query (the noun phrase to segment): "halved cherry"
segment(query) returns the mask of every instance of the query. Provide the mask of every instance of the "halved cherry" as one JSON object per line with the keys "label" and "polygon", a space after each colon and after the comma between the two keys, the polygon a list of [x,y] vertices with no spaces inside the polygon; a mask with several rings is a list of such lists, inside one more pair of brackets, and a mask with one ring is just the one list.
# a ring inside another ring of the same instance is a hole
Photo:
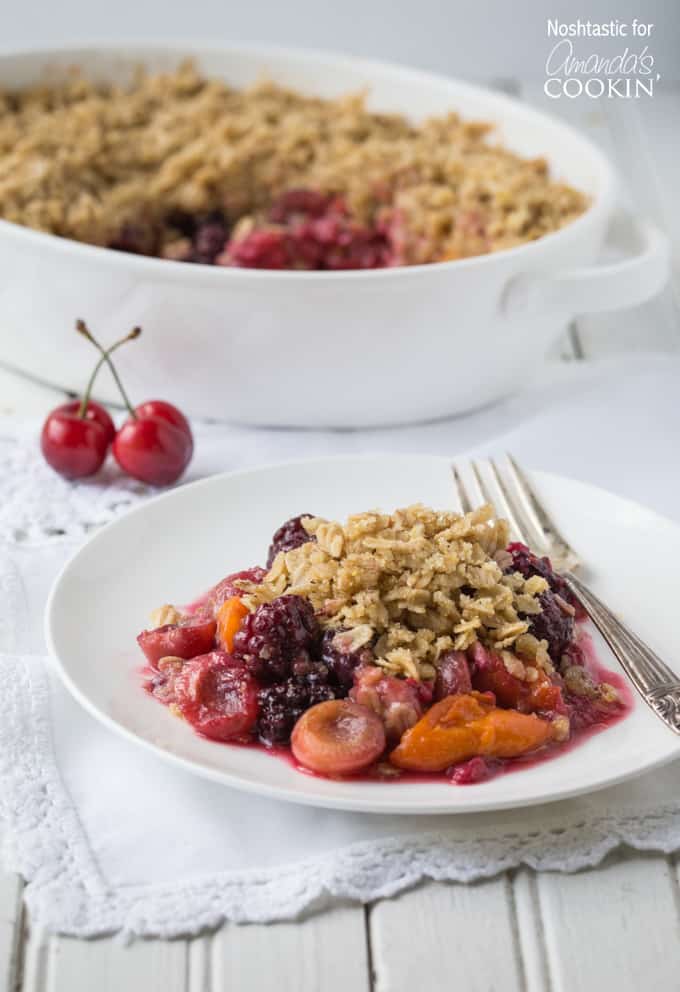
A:
{"label": "halved cherry", "polygon": [[256,723],[258,712],[258,685],[246,669],[225,652],[215,651],[192,659],[185,664],[175,680],[174,689],[176,704],[184,718],[201,734],[211,739],[223,741],[248,738]]}
{"label": "halved cherry", "polygon": [[291,746],[294,757],[304,767],[324,775],[334,776],[351,775],[367,767],[380,757],[385,748],[386,740],[383,724],[376,714],[364,706],[345,700],[331,700],[315,705],[302,714],[294,727],[291,738]]}
{"label": "halved cherry", "polygon": [[469,692],[472,688],[470,671],[465,652],[452,650],[444,653],[437,662],[437,674],[434,689],[434,699],[439,700],[449,695]]}
{"label": "halved cherry", "polygon": [[178,624],[169,624],[150,630],[146,630],[138,635],[137,640],[150,665],[156,668],[160,659],[167,656],[189,659],[206,654],[214,647],[217,622],[211,617],[197,615],[188,618]]}
{"label": "halved cherry", "polygon": [[472,686],[480,692],[493,692],[500,706],[512,708],[524,713],[556,710],[560,712],[563,708],[562,694],[559,685],[554,685],[544,673],[539,672],[537,680],[532,683],[524,682],[509,673],[500,654],[486,649],[477,641],[471,649],[472,663]]}
{"label": "halved cherry", "polygon": [[213,587],[206,595],[205,600],[212,605],[216,612],[226,600],[243,595],[243,591],[235,583],[240,580],[260,584],[267,573],[266,569],[257,566],[228,575]]}
{"label": "halved cherry", "polygon": [[175,701],[175,681],[185,662],[177,657],[165,657],[158,665],[153,675],[145,684],[146,690],[164,705],[172,705]]}
{"label": "halved cherry", "polygon": [[397,742],[405,731],[419,720],[423,713],[426,705],[432,703],[427,684],[410,679],[403,679],[387,674],[376,665],[363,665],[354,670],[354,685],[349,694],[352,701],[374,712],[382,722],[387,740],[393,744]]}

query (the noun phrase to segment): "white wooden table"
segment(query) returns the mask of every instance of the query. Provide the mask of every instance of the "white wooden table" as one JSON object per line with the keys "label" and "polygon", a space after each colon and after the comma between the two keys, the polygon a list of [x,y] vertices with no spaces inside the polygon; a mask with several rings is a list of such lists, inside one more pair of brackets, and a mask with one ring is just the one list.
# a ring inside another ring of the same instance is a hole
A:
{"label": "white wooden table", "polygon": [[[537,874],[524,869],[473,885],[432,883],[364,908],[348,904],[298,922],[269,925],[225,926],[216,934],[187,941],[140,940],[127,948],[113,938],[88,941],[46,936],[35,929],[22,910],[22,882],[15,876],[0,874],[0,992],[223,992],[288,992],[409,992],[413,989],[516,992],[631,992],[680,989],[680,878],[677,859],[618,852],[598,868],[573,875]],[[548,101],[537,86],[497,80],[496,85],[570,120],[599,142],[619,167],[635,207],[665,228],[676,247],[673,283],[657,300],[633,310],[575,321],[559,348],[564,360],[586,360],[622,350],[680,350],[680,87],[669,87],[650,101]],[[59,394],[0,369],[0,412],[44,413]]]}

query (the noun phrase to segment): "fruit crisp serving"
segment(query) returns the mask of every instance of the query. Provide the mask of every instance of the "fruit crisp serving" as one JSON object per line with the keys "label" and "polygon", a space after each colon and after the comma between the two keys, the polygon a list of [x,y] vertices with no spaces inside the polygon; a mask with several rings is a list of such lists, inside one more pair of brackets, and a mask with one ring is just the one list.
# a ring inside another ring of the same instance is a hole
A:
{"label": "fruit crisp serving", "polygon": [[63,82],[0,94],[0,218],[91,244],[187,262],[275,269],[356,269],[438,262],[498,251],[536,239],[574,220],[588,206],[584,194],[551,179],[545,159],[523,159],[490,140],[491,126],[450,114],[417,124],[400,115],[368,112],[362,93],[326,100],[293,92],[266,80],[241,91],[218,79],[203,78],[189,62],[171,73],[154,75],[140,70],[131,86],[96,85],[75,71]]}
{"label": "fruit crisp serving", "polygon": [[162,606],[138,640],[148,663],[146,689],[207,739],[256,745],[291,756],[301,769],[332,777],[363,775],[390,781],[429,773],[459,784],[478,782],[520,763],[556,755],[581,735],[606,727],[625,714],[628,698],[622,680],[598,666],[582,623],[585,614],[547,558],[537,558],[524,544],[508,543],[507,523],[494,519],[488,505],[465,515],[415,505],[386,514],[375,511],[353,515],[344,524],[304,514],[285,522],[274,535],[265,569],[257,567],[228,576],[190,607]]}

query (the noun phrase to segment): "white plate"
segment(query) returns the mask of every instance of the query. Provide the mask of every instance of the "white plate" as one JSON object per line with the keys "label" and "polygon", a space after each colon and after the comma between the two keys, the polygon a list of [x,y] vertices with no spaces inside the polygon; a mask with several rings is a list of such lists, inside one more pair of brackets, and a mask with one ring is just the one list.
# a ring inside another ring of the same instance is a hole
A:
{"label": "white plate", "polygon": [[[52,589],[46,612],[46,637],[63,681],[82,705],[108,726],[183,767],[224,784],[296,802],[370,812],[445,813],[498,809],[560,799],[608,785],[680,756],[680,741],[655,718],[636,696],[633,710],[624,720],[555,759],[475,786],[455,787],[443,782],[403,783],[335,782],[301,774],[287,763],[258,750],[213,743],[202,739],[142,690],[139,672],[141,659],[135,640],[151,609],[165,602],[187,603],[226,574],[264,561],[271,534],[285,518],[306,511],[336,519],[369,508],[391,509],[418,501],[443,509],[454,505],[449,459],[437,457],[373,456],[307,461],[218,476],[176,489],[123,516],[93,537],[65,567]],[[646,509],[588,485],[537,472],[532,476],[542,496],[579,552],[592,566],[591,578],[595,589],[627,618],[676,670],[680,671],[676,618],[680,529]],[[619,669],[601,640],[597,641],[601,661],[608,667]]]}

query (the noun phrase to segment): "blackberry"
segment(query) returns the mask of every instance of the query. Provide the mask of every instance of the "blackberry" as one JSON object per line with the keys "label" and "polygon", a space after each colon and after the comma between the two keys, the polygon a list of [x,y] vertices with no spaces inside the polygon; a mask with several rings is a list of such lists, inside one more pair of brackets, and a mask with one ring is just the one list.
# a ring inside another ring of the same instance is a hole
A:
{"label": "blackberry", "polygon": [[302,514],[288,520],[274,533],[267,557],[267,568],[270,569],[278,552],[292,550],[308,542],[316,540],[304,528],[302,521],[310,518],[311,514]]}
{"label": "blackberry", "polygon": [[537,574],[545,579],[548,583],[552,592],[562,598],[576,609],[577,617],[586,617],[581,605],[572,594],[563,578],[553,570],[552,565],[549,558],[545,557],[540,558],[531,552],[527,546],[519,542],[509,544],[507,549],[512,558],[512,565],[510,570],[521,573],[526,579]]}
{"label": "blackberry", "polygon": [[542,607],[541,613],[529,615],[523,618],[529,620],[531,633],[540,640],[545,639],[548,643],[548,652],[554,664],[559,665],[562,656],[574,637],[574,618],[563,610],[553,593],[549,589],[538,597]]}
{"label": "blackberry", "polygon": [[262,683],[281,682],[288,678],[298,667],[309,665],[315,656],[320,638],[320,629],[310,602],[300,596],[287,595],[261,605],[254,613],[248,614],[234,637],[232,656],[242,660],[251,673]]}
{"label": "blackberry", "polygon": [[538,597],[542,607],[541,613],[521,617],[529,621],[531,632],[539,639],[545,639],[548,643],[548,651],[553,662],[558,666],[562,655],[574,637],[574,617],[561,607],[557,597],[574,608],[576,618],[580,619],[586,616],[582,607],[571,593],[563,578],[553,570],[550,560],[546,557],[540,558],[532,553],[526,545],[519,543],[514,543],[509,546],[508,550],[512,558],[511,570],[519,572],[526,578],[537,575],[548,581],[549,589]]}
{"label": "blackberry", "polygon": [[313,705],[335,698],[334,689],[322,681],[310,682],[307,678],[294,676],[281,683],[261,689],[259,695],[259,715],[257,728],[260,739],[267,745],[288,743],[293,729],[300,716]]}
{"label": "blackberry", "polygon": [[178,232],[185,237],[192,238],[195,232],[197,225],[197,216],[178,209],[170,212],[165,218],[165,226]]}
{"label": "blackberry", "polygon": [[116,237],[109,243],[108,247],[129,253],[145,255],[152,255],[156,253],[157,243],[157,233],[151,225],[140,223],[125,222],[121,227]]}
{"label": "blackberry", "polygon": [[223,249],[228,236],[227,227],[221,219],[214,219],[200,223],[196,229],[193,239],[193,248],[192,261],[205,264],[212,264]]}
{"label": "blackberry", "polygon": [[352,646],[352,631],[341,629],[327,629],[323,635],[321,645],[321,653],[322,661],[327,667],[335,683],[343,690],[341,694],[345,696],[353,684],[355,669],[361,664],[371,664],[374,660],[374,655],[370,646],[366,644],[356,647]]}

